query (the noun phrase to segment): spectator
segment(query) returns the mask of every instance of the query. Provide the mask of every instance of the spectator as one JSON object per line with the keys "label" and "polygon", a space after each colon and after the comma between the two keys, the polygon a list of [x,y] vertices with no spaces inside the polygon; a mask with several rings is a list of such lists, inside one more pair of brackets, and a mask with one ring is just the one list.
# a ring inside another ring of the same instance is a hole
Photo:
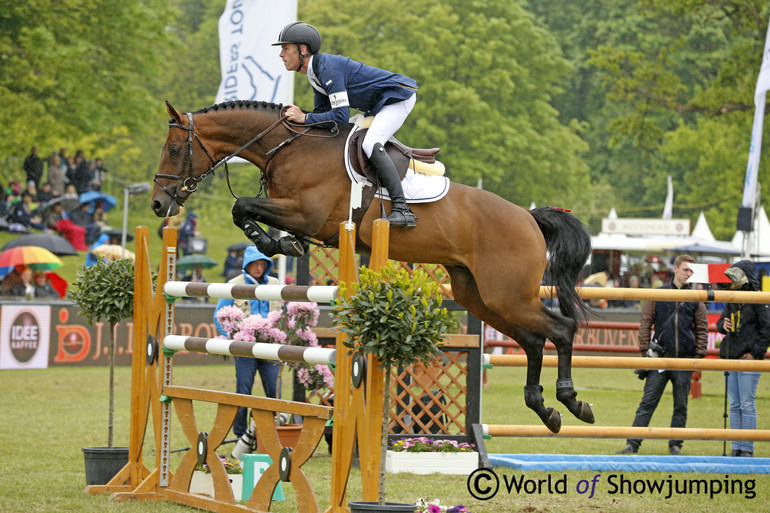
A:
{"label": "spectator", "polygon": [[11,296],[23,297],[27,299],[31,299],[35,297],[35,289],[32,280],[32,270],[25,266],[20,273],[20,280],[11,290]]}
{"label": "spectator", "polygon": [[26,184],[26,189],[22,192],[22,196],[25,194],[29,195],[32,199],[32,202],[36,204],[39,202],[37,188],[34,182],[30,181]]}
{"label": "spectator", "polygon": [[90,247],[89,247],[85,262],[85,266],[89,267],[97,264],[100,258],[92,251],[101,246],[110,242],[110,236],[106,233],[102,233]]}
{"label": "spectator", "polygon": [[52,190],[51,184],[48,182],[44,182],[41,186],[39,191],[37,193],[37,200],[41,205],[46,203],[51,200],[54,196]]}
{"label": "spectator", "polygon": [[[639,347],[643,357],[702,358],[706,355],[708,340],[708,324],[705,306],[700,302],[646,301],[642,310],[639,331]],[[687,404],[691,381],[692,371],[676,370],[659,370],[653,369],[646,373],[643,397],[637,409],[633,423],[634,427],[647,427],[669,380],[672,384],[674,408],[670,427],[685,427],[687,416]],[[690,255],[679,255],[674,262],[674,276],[672,281],[660,288],[677,290],[689,288],[687,281],[693,273],[689,264],[695,261]],[[642,441],[641,439],[628,439],[627,444],[618,454],[628,454],[637,453]],[[671,455],[681,455],[682,440],[669,440],[669,450]]]}
{"label": "spectator", "polygon": [[229,251],[226,259],[224,265],[224,269],[222,274],[228,280],[234,277],[241,269],[243,261],[243,251]]}
{"label": "spectator", "polygon": [[17,265],[3,278],[0,284],[0,295],[11,295],[13,288],[18,285],[21,281],[21,273],[24,268],[24,266]]}
{"label": "spectator", "polygon": [[[724,309],[717,323],[717,330],[725,335],[719,347],[720,357],[726,359],[753,360],[763,360],[770,344],[770,306],[766,304],[749,304],[729,303]],[[726,377],[730,424],[730,429],[757,429],[756,392],[761,372],[737,371],[728,371]],[[754,263],[748,260],[742,260],[733,265],[724,272],[731,279],[731,288],[735,290],[756,291],[761,289]],[[752,441],[733,441],[730,456],[754,457],[754,445]]]}
{"label": "spectator", "polygon": [[44,230],[45,228],[40,218],[34,215],[34,211],[36,210],[36,206],[32,201],[32,197],[28,194],[25,193],[22,197],[22,201],[15,203],[12,208],[9,218],[11,223],[17,223],[27,228],[31,227],[40,230]]}
{"label": "spectator", "polygon": [[59,293],[53,288],[45,273],[45,272],[39,270],[34,272],[33,277],[34,297],[44,299],[59,299],[60,297]]}
{"label": "spectator", "polygon": [[32,181],[36,187],[39,186],[43,173],[43,162],[39,157],[37,153],[37,146],[33,145],[30,150],[31,152],[24,161],[23,168],[26,174],[26,182]]}
{"label": "spectator", "polygon": [[192,254],[189,244],[190,238],[197,236],[197,215],[193,212],[189,212],[186,217],[186,220],[184,221],[179,229],[178,240],[178,246],[181,256]]}
{"label": "spectator", "polygon": [[106,178],[107,170],[103,167],[102,158],[97,158],[92,162],[93,166],[92,171],[93,178],[92,179],[91,186],[92,190],[101,191],[103,185]]}
{"label": "spectator", "polygon": [[[233,357],[236,371],[236,393],[251,395],[256,373],[259,372],[265,395],[272,398],[276,398],[277,380],[280,369],[280,363],[261,359],[241,357]],[[242,273],[227,282],[233,284],[278,284],[278,279],[268,276],[272,264],[271,260],[259,251],[254,245],[245,250],[242,269]],[[220,334],[230,336],[216,319],[216,311],[228,306],[235,306],[241,309],[245,315],[258,315],[266,318],[270,310],[279,306],[263,300],[245,300],[219,299],[214,315],[214,322]],[[240,407],[232,427],[235,436],[240,438],[246,431],[248,427],[248,409]]]}
{"label": "spectator", "polygon": [[70,184],[66,186],[66,191],[62,198],[62,209],[66,212],[79,208],[80,204],[80,197],[74,185]]}
{"label": "spectator", "polygon": [[64,219],[61,201],[58,201],[43,209],[43,213],[42,222],[46,228],[52,230],[56,230],[56,223],[61,220]]}
{"label": "spectator", "polygon": [[74,185],[79,195],[88,191],[91,178],[88,167],[88,163],[84,157],[82,150],[78,150],[76,156],[72,161],[72,166],[68,171],[69,182]]}
{"label": "spectator", "polygon": [[59,197],[65,193],[65,178],[67,169],[66,164],[62,160],[60,155],[54,153],[49,163],[48,170],[48,182],[51,184],[52,194]]}

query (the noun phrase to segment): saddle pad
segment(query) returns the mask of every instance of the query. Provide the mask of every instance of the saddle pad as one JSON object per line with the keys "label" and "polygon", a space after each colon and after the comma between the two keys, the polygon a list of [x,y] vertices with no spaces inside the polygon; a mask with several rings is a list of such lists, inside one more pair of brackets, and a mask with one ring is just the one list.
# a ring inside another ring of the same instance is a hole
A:
{"label": "saddle pad", "polygon": [[[442,198],[448,193],[450,182],[448,178],[444,176],[432,176],[416,173],[413,169],[409,168],[406,173],[406,175],[402,181],[402,185],[407,203],[427,203],[436,201]],[[350,139],[355,132],[361,128],[354,126],[349,135],[345,145],[344,154],[345,167],[352,182],[362,186],[367,185],[374,186],[368,179],[354,171],[350,163],[349,150]],[[375,193],[375,197],[390,201],[390,198],[386,188],[382,187]]]}

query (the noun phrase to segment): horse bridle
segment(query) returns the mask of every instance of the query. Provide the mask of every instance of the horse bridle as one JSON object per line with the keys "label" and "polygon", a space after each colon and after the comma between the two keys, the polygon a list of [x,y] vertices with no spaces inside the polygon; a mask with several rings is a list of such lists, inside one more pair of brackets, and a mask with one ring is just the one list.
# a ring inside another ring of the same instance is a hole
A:
{"label": "horse bridle", "polygon": [[[156,173],[153,181],[176,203],[181,206],[180,198],[185,198],[197,190],[199,183],[209,175],[214,173],[219,167],[224,167],[227,184],[232,196],[238,199],[232,190],[229,177],[228,161],[238,155],[245,149],[263,137],[283,122],[287,129],[295,134],[282,142],[274,148],[266,152],[267,159],[262,171],[261,186],[257,196],[261,196],[263,189],[264,191],[268,164],[277,151],[301,136],[307,134],[315,126],[324,123],[315,123],[307,126],[306,130],[300,131],[296,130],[287,120],[287,118],[283,113],[286,107],[283,108],[278,120],[272,124],[233,153],[216,162],[208,150],[194,130],[193,113],[186,113],[189,125],[183,125],[170,120],[169,127],[188,131],[187,143],[185,157],[179,175]],[[193,176],[193,136],[210,160],[211,166],[198,177]],[[174,188],[173,193],[159,181],[160,178],[182,182]],[[335,122],[329,137],[335,137],[339,132]],[[189,176],[185,177],[185,173],[189,168]]]}

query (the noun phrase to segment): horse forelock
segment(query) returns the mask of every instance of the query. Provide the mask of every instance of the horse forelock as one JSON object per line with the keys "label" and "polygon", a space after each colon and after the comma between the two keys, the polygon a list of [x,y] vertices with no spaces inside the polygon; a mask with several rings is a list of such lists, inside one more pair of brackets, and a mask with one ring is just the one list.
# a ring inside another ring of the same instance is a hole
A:
{"label": "horse forelock", "polygon": [[255,109],[266,111],[273,111],[280,112],[284,105],[263,101],[236,100],[219,103],[199,110],[192,114],[197,114],[213,112],[224,110]]}

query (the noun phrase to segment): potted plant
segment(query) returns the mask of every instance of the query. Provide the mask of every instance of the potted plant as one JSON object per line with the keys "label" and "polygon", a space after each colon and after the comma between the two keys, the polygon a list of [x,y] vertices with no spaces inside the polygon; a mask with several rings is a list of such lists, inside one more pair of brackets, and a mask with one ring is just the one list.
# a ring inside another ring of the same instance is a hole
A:
{"label": "potted plant", "polygon": [[[208,464],[202,464],[198,463],[194,470],[190,485],[190,493],[200,494],[214,497],[214,486],[213,481]],[[243,464],[240,460],[227,458],[225,455],[218,455],[224,465],[233,493],[234,499],[238,501],[242,500],[243,476]]]}
{"label": "potted plant", "polygon": [[357,358],[370,354],[379,359],[381,369],[385,371],[385,390],[383,411],[378,499],[376,504],[364,501],[349,503],[351,511],[414,511],[414,505],[393,504],[385,502],[385,489],[384,485],[389,416],[390,375],[393,368],[401,366],[405,367],[418,363],[429,364],[440,352],[436,346],[454,323],[447,309],[442,307],[442,298],[437,294],[438,284],[428,278],[427,274],[419,270],[412,274],[391,262],[377,272],[361,267],[358,283],[352,284],[351,295],[347,299],[344,288],[333,308],[335,325],[349,336],[345,344]]}
{"label": "potted plant", "polygon": [[114,389],[115,325],[124,319],[131,318],[133,314],[133,296],[134,262],[128,259],[108,260],[101,259],[93,266],[81,266],[77,274],[77,278],[67,296],[80,308],[80,315],[85,316],[91,326],[95,320],[108,322],[110,336],[108,349],[109,361],[109,402],[107,447],[97,447],[83,448],[86,468],[86,480],[88,485],[106,484],[128,461],[128,447],[113,447]]}
{"label": "potted plant", "polygon": [[440,473],[444,474],[467,475],[478,468],[478,454],[472,444],[454,440],[434,439],[426,437],[414,437],[410,438],[403,438],[393,443],[388,450],[386,460],[386,471],[394,473],[405,472],[420,474]]}

